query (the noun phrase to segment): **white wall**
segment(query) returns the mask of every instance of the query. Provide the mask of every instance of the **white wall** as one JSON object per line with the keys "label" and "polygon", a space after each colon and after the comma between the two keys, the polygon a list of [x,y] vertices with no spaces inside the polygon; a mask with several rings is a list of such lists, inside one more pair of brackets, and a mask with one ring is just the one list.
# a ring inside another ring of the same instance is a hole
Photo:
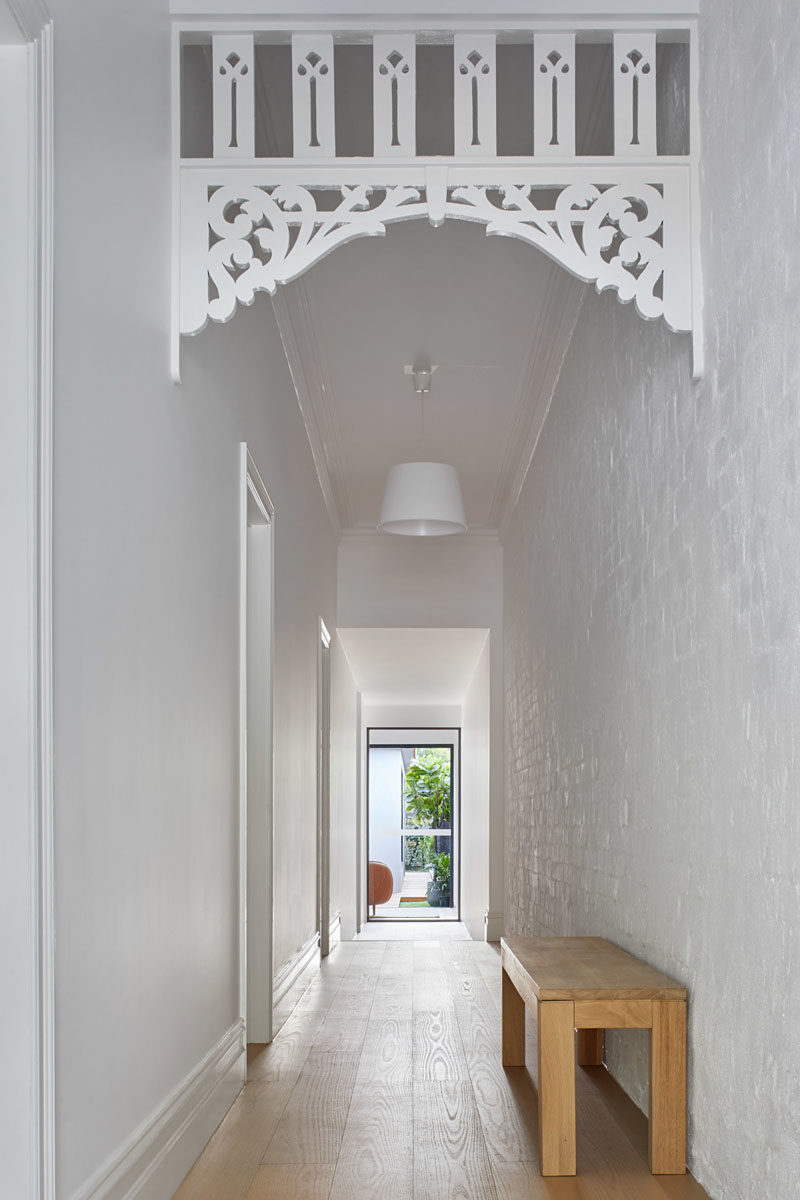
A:
{"label": "white wall", "polygon": [[404,871],[401,837],[392,831],[401,829],[403,822],[403,770],[402,755],[399,749],[391,748],[371,747],[368,751],[368,799],[369,829],[368,833],[369,859],[385,863],[392,872],[395,893],[401,890]]}
{"label": "white wall", "polygon": [[335,633],[331,645],[331,735],[330,768],[331,823],[330,846],[330,914],[341,913],[341,936],[345,941],[355,936],[357,921],[357,881],[360,864],[358,841],[358,828],[360,729],[360,706],[354,678],[341,640]]}
{"label": "white wall", "polygon": [[71,1197],[191,1071],[238,1016],[237,780],[239,441],[247,440],[275,506],[275,967],[315,932],[316,674],[319,615],[333,628],[335,613],[335,551],[270,305],[265,299],[183,345],[183,386],[168,382],[170,223],[169,91],[170,45],[166,3],[54,0],[56,81],[55,679],[56,683],[57,1091],[59,1197]]}
{"label": "white wall", "polygon": [[[395,536],[344,536],[338,550],[338,623],[339,627],[394,628],[476,627],[489,629],[490,748],[489,841],[487,849],[489,862],[488,907],[490,913],[489,938],[499,938],[503,922],[503,839],[504,819],[502,628],[503,615],[502,550],[496,538],[489,536],[420,539]],[[363,726],[416,724],[422,720],[422,706],[369,709],[365,706]],[[425,724],[462,724],[460,711],[457,719],[434,720],[429,713]]]}
{"label": "white wall", "polygon": [[491,680],[490,639],[488,633],[463,703],[461,773],[461,795],[462,835],[461,839],[462,919],[473,939],[484,938],[486,913],[489,909],[489,864],[493,843],[503,845],[503,830],[491,827],[489,820],[489,803],[492,769],[500,776],[495,785],[502,788],[502,764],[497,764],[490,756],[490,684]]}
{"label": "white wall", "polygon": [[[796,1064],[800,1057],[795,998],[800,994],[800,818],[797,731],[800,726],[800,487],[800,336],[797,242],[800,11],[791,3],[754,7],[741,0],[709,0],[703,5],[701,95],[704,130],[702,188],[708,370],[701,385],[691,385],[687,342],[606,296],[587,299],[505,550],[508,806],[507,924],[514,933],[603,934],[687,983],[689,991],[689,1165],[711,1196],[726,1200],[793,1196],[800,1174]],[[646,1099],[646,1039],[622,1034],[610,1038],[609,1063],[640,1104]]]}

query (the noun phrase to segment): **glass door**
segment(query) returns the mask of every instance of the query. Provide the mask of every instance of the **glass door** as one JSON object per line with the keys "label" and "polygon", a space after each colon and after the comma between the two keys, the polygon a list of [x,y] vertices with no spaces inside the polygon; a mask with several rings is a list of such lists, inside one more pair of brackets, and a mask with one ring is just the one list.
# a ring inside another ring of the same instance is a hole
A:
{"label": "glass door", "polygon": [[459,920],[460,911],[458,812],[459,788],[459,729],[368,729],[367,798],[368,846],[368,919]]}

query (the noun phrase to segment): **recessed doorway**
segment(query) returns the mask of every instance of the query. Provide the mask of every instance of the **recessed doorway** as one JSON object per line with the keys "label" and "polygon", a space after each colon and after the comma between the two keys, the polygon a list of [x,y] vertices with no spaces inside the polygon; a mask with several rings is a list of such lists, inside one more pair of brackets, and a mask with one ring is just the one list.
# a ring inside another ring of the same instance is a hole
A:
{"label": "recessed doorway", "polygon": [[369,728],[367,732],[367,841],[368,920],[456,921],[460,920],[460,729],[405,729]]}

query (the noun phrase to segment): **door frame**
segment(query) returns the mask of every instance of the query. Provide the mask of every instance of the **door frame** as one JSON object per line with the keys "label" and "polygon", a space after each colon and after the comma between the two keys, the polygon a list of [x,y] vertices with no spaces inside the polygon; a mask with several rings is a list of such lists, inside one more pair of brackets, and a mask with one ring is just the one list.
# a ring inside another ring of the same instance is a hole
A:
{"label": "door frame", "polygon": [[238,767],[239,813],[239,1007],[247,1038],[248,992],[248,911],[251,907],[248,882],[252,873],[248,871],[248,711],[247,694],[248,650],[247,627],[248,592],[248,551],[249,509],[251,501],[255,502],[269,531],[269,552],[270,566],[268,590],[269,622],[267,631],[268,651],[268,668],[266,684],[269,699],[267,725],[268,762],[266,800],[266,827],[269,833],[268,846],[264,844],[261,865],[266,881],[268,915],[264,927],[268,942],[265,1004],[267,1025],[266,1040],[271,1041],[273,1024],[273,977],[274,903],[273,890],[274,822],[273,737],[274,609],[274,534],[275,510],[255,462],[245,442],[240,445],[240,499],[239,612],[239,744]]}
{"label": "door frame", "polygon": [[15,583],[15,598],[3,597],[4,620],[6,685],[11,687],[6,728],[14,737],[8,805],[0,919],[6,951],[3,963],[6,981],[5,1033],[17,1050],[5,1073],[6,1093],[25,1134],[14,1138],[14,1160],[5,1166],[21,1200],[54,1200],[56,1188],[55,1074],[55,870],[52,569],[53,459],[53,27],[44,0],[0,0],[5,16],[2,46],[4,57],[3,156],[10,186],[2,204],[5,236],[13,242],[13,254],[5,258],[6,288],[17,318],[0,329],[0,351],[13,381],[4,400],[7,415],[21,433],[5,444],[13,465],[26,475],[8,508],[4,564]]}
{"label": "door frame", "polygon": [[[367,882],[360,911],[360,919],[364,921],[391,919],[370,917],[368,899],[369,820],[370,752],[372,748],[413,747],[418,748],[451,746],[451,795],[454,799],[451,818],[451,837],[455,852],[450,858],[456,865],[454,880],[456,917],[403,917],[402,921],[460,921],[462,912],[461,893],[461,727],[452,725],[431,727],[420,725],[408,726],[367,726],[365,732],[365,747],[366,769],[364,797],[365,821],[365,840],[363,866]],[[372,741],[372,734],[384,735],[382,740]],[[424,740],[414,735],[420,734],[426,735]],[[449,736],[436,738],[437,733]]]}
{"label": "door frame", "polygon": [[330,953],[330,679],[330,656],[331,634],[320,616],[317,649],[317,917],[321,958]]}

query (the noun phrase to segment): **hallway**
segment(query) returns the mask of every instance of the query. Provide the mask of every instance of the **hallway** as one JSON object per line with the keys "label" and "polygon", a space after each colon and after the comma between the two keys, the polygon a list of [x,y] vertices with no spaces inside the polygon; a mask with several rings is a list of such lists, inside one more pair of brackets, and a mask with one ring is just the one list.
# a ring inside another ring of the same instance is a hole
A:
{"label": "hallway", "polygon": [[[247,1085],[177,1193],[175,1200],[541,1200],[699,1200],[707,1194],[690,1176],[653,1178],[647,1170],[647,1122],[602,1069],[578,1072],[578,1178],[546,1180],[539,1176],[536,1143],[536,1097],[527,1069],[500,1067],[500,966],[497,948],[479,941],[343,942],[334,951],[271,1046],[251,1047]],[[535,1063],[535,1029],[529,1024],[528,1064]]]}

